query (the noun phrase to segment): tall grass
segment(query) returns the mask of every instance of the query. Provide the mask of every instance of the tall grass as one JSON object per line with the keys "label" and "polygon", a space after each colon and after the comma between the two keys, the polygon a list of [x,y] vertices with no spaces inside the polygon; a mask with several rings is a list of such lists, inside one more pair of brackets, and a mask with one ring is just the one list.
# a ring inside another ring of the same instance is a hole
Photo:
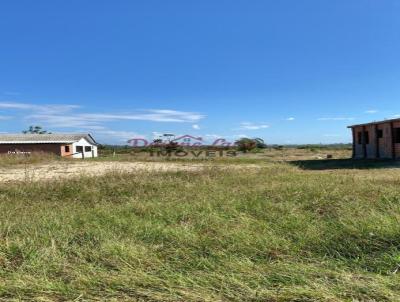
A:
{"label": "tall grass", "polygon": [[17,165],[32,164],[42,163],[46,163],[58,160],[61,160],[61,157],[55,155],[55,154],[40,152],[32,152],[34,153],[26,154],[0,154],[0,167],[5,167]]}
{"label": "tall grass", "polygon": [[75,179],[53,182],[30,182],[23,185],[9,184],[0,186],[0,295],[3,299],[70,300],[209,301],[394,301],[400,299],[400,279],[397,273],[400,266],[400,171],[347,171],[326,172],[303,171],[285,164],[272,164],[267,167],[255,170],[228,170],[211,169],[195,172],[123,174],[115,173],[100,177]]}

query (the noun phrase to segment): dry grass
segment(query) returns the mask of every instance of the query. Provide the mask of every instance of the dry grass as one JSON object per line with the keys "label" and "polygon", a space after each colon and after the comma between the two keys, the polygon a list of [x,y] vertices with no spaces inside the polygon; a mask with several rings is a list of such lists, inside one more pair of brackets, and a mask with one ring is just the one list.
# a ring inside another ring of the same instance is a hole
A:
{"label": "dry grass", "polygon": [[9,167],[21,165],[31,165],[41,163],[45,163],[62,160],[61,158],[55,155],[48,153],[38,152],[34,152],[36,153],[26,154],[0,154],[0,167]]}
{"label": "dry grass", "polygon": [[130,173],[111,173],[98,177],[85,177],[47,182],[32,182],[0,184],[0,298],[4,300],[26,300],[49,301],[59,300],[172,301],[400,301],[399,271],[400,263],[400,185],[400,170],[390,168],[356,169],[350,166],[326,170],[268,161],[263,161],[258,169],[240,169],[241,160],[234,160],[237,167],[233,169],[207,168],[202,170],[169,172],[145,171]]}
{"label": "dry grass", "polygon": [[[256,153],[250,152],[245,154],[240,152],[238,152],[236,157],[231,158],[223,157],[207,158],[205,155],[206,151],[204,151],[197,157],[190,153],[190,149],[188,156],[182,157],[173,156],[169,157],[165,156],[155,156],[157,155],[150,156],[150,152],[145,152],[118,154],[114,157],[109,153],[95,160],[98,161],[107,161],[111,160],[116,161],[163,161],[167,160],[178,161],[210,161],[214,163],[233,163],[240,162],[238,163],[251,162],[260,163],[260,161],[283,161],[306,160],[317,160],[326,159],[328,155],[331,155],[333,159],[351,158],[351,150],[345,149],[340,149],[308,148],[304,149],[292,148],[287,148],[277,149],[269,148],[260,150]],[[200,150],[194,150],[198,155]]]}

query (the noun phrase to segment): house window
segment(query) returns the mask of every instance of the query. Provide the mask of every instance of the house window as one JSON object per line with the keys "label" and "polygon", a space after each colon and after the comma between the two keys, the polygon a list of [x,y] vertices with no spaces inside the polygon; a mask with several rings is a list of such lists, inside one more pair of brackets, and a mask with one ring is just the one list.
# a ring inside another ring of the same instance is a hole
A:
{"label": "house window", "polygon": [[83,152],[83,146],[76,146],[76,152],[81,153]]}
{"label": "house window", "polygon": [[377,136],[378,140],[379,138],[383,138],[383,130],[382,129],[378,129],[377,132]]}
{"label": "house window", "polygon": [[[367,131],[363,132],[358,132],[357,134],[357,138],[358,144],[364,144],[362,143],[369,144],[370,140],[369,139],[369,132]],[[364,138],[364,142],[363,140]]]}
{"label": "house window", "polygon": [[70,146],[65,146],[64,148],[66,153],[69,153],[70,151]]}
{"label": "house window", "polygon": [[396,128],[392,129],[394,130],[394,135],[395,143],[400,143],[400,128]]}
{"label": "house window", "polygon": [[369,140],[369,133],[370,132],[366,131],[364,133],[365,144],[369,144],[370,143]]}
{"label": "house window", "polygon": [[85,146],[85,152],[91,152],[92,150],[91,146]]}
{"label": "house window", "polygon": [[362,132],[358,132],[357,135],[357,140],[358,144],[362,144]]}

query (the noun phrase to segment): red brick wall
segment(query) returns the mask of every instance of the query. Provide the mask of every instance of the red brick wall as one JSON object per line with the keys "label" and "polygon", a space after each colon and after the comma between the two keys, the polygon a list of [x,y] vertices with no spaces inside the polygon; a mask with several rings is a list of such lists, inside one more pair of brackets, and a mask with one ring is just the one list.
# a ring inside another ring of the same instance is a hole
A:
{"label": "red brick wall", "polygon": [[[72,144],[70,145],[62,145],[60,146],[61,150],[61,156],[63,157],[67,156],[70,157],[73,153],[73,148]],[[64,147],[69,146],[69,152],[64,151],[67,149]]]}
{"label": "red brick wall", "polygon": [[367,158],[374,159],[372,158],[377,158],[377,154],[376,137],[375,125],[369,125],[365,127],[365,131],[368,132],[369,139],[369,143],[366,147],[367,151]]}
{"label": "red brick wall", "polygon": [[[57,155],[62,155],[61,152],[61,144],[0,144],[0,154],[6,154],[10,151],[13,152],[17,151],[22,152],[40,152],[53,153]],[[72,150],[72,145],[71,148]]]}
{"label": "red brick wall", "polygon": [[[377,128],[383,130],[383,138],[379,138],[379,152],[380,158],[392,158],[392,136],[390,126],[390,122],[384,122],[377,125]],[[364,130],[369,132],[369,143],[366,147],[367,153],[367,158],[376,158],[376,152],[377,148],[376,143],[376,138],[375,125],[366,125]],[[358,133],[363,131],[363,126],[354,127],[356,143],[355,145],[356,155],[355,153],[356,158],[363,158],[363,146],[358,141]],[[400,144],[396,144],[396,151],[397,157],[400,157]],[[400,123],[394,123],[394,127],[400,127]]]}
{"label": "red brick wall", "polygon": [[[400,144],[398,143],[396,143],[394,144],[395,148],[396,158],[399,159],[400,157]],[[400,122],[394,122],[393,125],[394,128],[400,128]]]}
{"label": "red brick wall", "polygon": [[362,132],[363,128],[361,127],[356,127],[354,128],[355,134],[355,157],[358,158],[363,158],[363,148],[361,144],[359,144],[358,135],[358,133]]}
{"label": "red brick wall", "polygon": [[378,129],[384,130],[383,131],[383,138],[380,138],[379,141],[380,154],[381,158],[392,158],[392,141],[391,134],[390,123],[383,123],[378,125]]}

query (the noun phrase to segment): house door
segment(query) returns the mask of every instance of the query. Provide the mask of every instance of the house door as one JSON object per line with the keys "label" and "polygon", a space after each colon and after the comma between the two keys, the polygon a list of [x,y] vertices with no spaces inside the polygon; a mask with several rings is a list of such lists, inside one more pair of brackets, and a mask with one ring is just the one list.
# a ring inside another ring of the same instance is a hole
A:
{"label": "house door", "polygon": [[84,158],[84,147],[82,146],[76,146],[76,151],[77,153],[81,153],[82,157],[83,160]]}

